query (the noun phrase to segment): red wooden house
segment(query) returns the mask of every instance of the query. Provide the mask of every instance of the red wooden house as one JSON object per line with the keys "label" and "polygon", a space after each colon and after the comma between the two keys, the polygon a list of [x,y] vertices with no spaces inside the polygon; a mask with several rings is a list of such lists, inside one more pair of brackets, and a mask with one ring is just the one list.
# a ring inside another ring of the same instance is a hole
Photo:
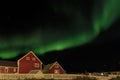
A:
{"label": "red wooden house", "polygon": [[32,73],[36,73],[42,71],[45,73],[58,74],[62,74],[66,73],[64,69],[62,67],[57,61],[51,64],[46,65],[43,70],[42,68],[42,64],[43,64],[39,58],[31,51],[29,52],[21,58],[16,62],[6,61],[0,61],[0,73],[18,73],[23,74]]}
{"label": "red wooden house", "polygon": [[43,70],[44,73],[57,74],[65,74],[66,72],[58,62],[57,61],[51,64],[46,65]]}
{"label": "red wooden house", "polygon": [[38,57],[31,51],[29,52],[24,56],[18,60],[18,73],[28,73],[32,70],[42,70],[42,63]]}
{"label": "red wooden house", "polygon": [[0,73],[16,73],[17,71],[17,63],[16,62],[6,61],[0,61]]}

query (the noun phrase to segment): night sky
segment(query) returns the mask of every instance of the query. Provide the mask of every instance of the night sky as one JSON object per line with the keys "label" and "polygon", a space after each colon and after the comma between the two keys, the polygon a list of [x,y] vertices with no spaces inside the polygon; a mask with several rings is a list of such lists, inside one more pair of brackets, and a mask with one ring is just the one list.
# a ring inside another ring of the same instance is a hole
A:
{"label": "night sky", "polygon": [[41,60],[44,64],[53,63],[51,62],[57,61],[60,63],[67,72],[76,73],[90,71],[92,72],[97,71],[111,71],[120,70],[120,56],[119,58],[120,51],[120,47],[119,49],[120,41],[120,7],[119,8],[120,1],[118,0],[47,0],[39,2],[39,4],[29,4],[24,7],[25,6],[17,6],[13,8],[9,7],[4,9],[7,13],[11,13],[9,15],[5,16],[0,16],[0,59],[5,60],[17,60],[28,52],[32,50]]}

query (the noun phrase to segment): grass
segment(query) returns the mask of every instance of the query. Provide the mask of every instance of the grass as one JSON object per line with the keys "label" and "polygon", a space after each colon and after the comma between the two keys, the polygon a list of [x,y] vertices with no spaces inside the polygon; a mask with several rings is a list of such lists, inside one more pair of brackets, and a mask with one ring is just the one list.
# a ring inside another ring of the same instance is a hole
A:
{"label": "grass", "polygon": [[120,80],[120,76],[118,76],[115,78],[109,79],[112,80]]}

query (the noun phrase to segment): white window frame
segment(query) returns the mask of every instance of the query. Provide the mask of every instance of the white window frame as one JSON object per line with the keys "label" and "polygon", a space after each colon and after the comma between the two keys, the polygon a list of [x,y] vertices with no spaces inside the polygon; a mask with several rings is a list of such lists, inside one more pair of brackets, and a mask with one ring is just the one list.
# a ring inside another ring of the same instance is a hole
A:
{"label": "white window frame", "polygon": [[38,63],[34,63],[34,67],[36,68],[39,68],[40,66],[40,64]]}
{"label": "white window frame", "polygon": [[26,57],[26,60],[30,60],[30,57]]}
{"label": "white window frame", "polygon": [[55,68],[59,68],[59,65],[57,64],[55,64]]}
{"label": "white window frame", "polygon": [[32,61],[36,61],[36,58],[34,57],[33,56]]}
{"label": "white window frame", "polygon": [[13,72],[16,72],[17,71],[16,68],[13,68]]}
{"label": "white window frame", "polygon": [[8,73],[8,67],[5,67],[5,73]]}

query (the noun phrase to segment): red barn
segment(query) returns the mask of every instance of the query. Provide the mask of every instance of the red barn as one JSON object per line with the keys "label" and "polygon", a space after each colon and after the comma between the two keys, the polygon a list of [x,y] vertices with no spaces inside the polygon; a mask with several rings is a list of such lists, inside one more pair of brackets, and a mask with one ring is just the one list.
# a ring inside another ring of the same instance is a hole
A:
{"label": "red barn", "polygon": [[65,74],[66,72],[58,62],[57,61],[51,64],[46,65],[43,70],[44,74],[45,73],[58,74]]}
{"label": "red barn", "polygon": [[17,71],[17,63],[16,62],[6,61],[0,61],[0,73],[16,73]]}
{"label": "red barn", "polygon": [[32,70],[42,70],[42,63],[36,55],[31,51],[29,52],[24,56],[20,59],[18,61],[18,73],[28,73]]}

